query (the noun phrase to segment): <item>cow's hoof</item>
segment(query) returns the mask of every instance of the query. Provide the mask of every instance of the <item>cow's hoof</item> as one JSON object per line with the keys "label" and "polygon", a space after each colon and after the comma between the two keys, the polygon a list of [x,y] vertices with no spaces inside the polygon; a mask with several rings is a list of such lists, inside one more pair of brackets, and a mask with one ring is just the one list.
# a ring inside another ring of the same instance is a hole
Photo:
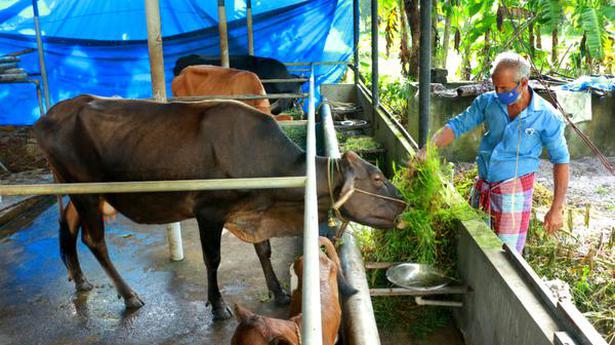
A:
{"label": "cow's hoof", "polygon": [[290,304],[290,297],[287,293],[282,290],[278,293],[275,293],[274,296],[274,300],[277,306],[278,305],[286,305]]}
{"label": "cow's hoof", "polygon": [[77,292],[82,292],[89,291],[93,289],[93,285],[87,281],[85,280],[82,282],[77,283],[75,284]]}
{"label": "cow's hoof", "polygon": [[136,294],[131,297],[127,299],[125,299],[125,305],[127,309],[136,309],[141,308],[144,304],[144,303]]}
{"label": "cow's hoof", "polygon": [[215,321],[219,321],[226,320],[232,317],[232,313],[230,308],[224,304],[217,308],[213,308],[212,310],[213,316],[213,320]]}

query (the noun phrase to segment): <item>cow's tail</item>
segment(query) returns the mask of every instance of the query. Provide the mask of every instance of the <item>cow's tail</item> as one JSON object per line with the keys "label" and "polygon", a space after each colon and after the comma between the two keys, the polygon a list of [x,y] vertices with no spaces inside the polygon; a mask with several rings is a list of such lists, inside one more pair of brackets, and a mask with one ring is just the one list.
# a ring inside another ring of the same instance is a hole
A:
{"label": "cow's tail", "polygon": [[342,271],[340,260],[334,245],[328,238],[320,236],[319,239],[319,245],[325,248],[325,252],[327,256],[333,261],[337,268],[337,275],[338,285],[342,299],[348,298],[352,296],[358,292],[358,290],[351,286],[346,280]]}

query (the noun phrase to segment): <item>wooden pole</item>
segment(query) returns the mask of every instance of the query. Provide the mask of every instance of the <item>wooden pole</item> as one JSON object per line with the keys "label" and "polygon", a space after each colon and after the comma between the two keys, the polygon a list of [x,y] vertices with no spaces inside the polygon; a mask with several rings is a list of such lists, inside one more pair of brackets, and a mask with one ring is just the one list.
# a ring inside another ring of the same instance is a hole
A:
{"label": "wooden pole", "polygon": [[254,39],[253,28],[252,11],[252,7],[251,0],[247,0],[247,21],[248,43],[248,54],[252,56],[254,55]]}
{"label": "wooden pole", "polygon": [[159,102],[166,102],[167,100],[165,80],[164,63],[162,47],[162,38],[160,20],[159,0],[145,0],[146,20],[148,35],[148,48],[149,52],[152,86],[152,93],[155,100]]}
{"label": "wooden pole", "polygon": [[[149,53],[153,98],[158,102],[167,102],[163,52],[162,47],[162,37],[160,19],[160,9],[158,0],[145,0],[146,22],[148,34],[148,49]],[[179,222],[167,224],[167,237],[169,244],[169,250],[170,260],[175,261],[181,261],[184,257],[181,233],[181,226]]]}
{"label": "wooden pole", "polygon": [[227,23],[224,0],[218,0],[219,29],[220,43],[221,66],[226,68],[230,67],[229,55],[228,44],[228,40]]}

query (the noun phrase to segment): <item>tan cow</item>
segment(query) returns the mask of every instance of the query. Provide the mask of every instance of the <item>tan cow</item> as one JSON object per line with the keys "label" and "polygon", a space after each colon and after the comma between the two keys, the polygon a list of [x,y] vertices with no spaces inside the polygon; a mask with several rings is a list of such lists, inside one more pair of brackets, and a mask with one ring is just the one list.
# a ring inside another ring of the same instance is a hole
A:
{"label": "tan cow", "polygon": [[[266,95],[265,90],[258,76],[254,73],[247,71],[210,65],[193,65],[184,68],[178,76],[173,79],[172,84],[172,92],[175,97],[194,96],[221,95],[242,95],[246,94],[257,95]],[[268,99],[256,99],[254,100],[242,100],[242,102],[270,115],[270,104]]]}
{"label": "tan cow", "polygon": [[[262,345],[279,344],[300,345],[301,321],[302,280],[303,270],[303,256],[295,261],[293,268],[299,279],[298,289],[294,291],[291,298],[290,315],[290,320],[284,320],[266,317],[253,313],[239,305],[235,305],[235,315],[239,322],[232,339],[231,345]],[[323,345],[331,345],[335,344],[341,322],[341,307],[338,290],[338,274],[341,270],[338,256],[332,243],[326,237],[320,237],[319,242],[321,247],[325,248],[326,255],[320,251],[319,265],[320,275],[320,297]]]}

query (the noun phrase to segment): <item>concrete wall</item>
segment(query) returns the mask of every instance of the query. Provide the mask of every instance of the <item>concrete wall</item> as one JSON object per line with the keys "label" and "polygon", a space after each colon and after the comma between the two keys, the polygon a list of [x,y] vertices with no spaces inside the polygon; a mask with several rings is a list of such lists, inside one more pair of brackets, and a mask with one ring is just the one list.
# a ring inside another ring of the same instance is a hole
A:
{"label": "concrete wall", "polygon": [[464,307],[455,310],[455,319],[467,345],[539,345],[553,344],[554,332],[561,330],[555,321],[525,282],[520,274],[509,261],[497,236],[480,219],[459,224],[458,256],[457,267],[462,280],[473,289],[463,297]]}
{"label": "concrete wall", "polygon": [[[615,156],[615,140],[613,136],[615,132],[615,96],[611,95],[602,97],[592,94],[592,121],[580,123],[578,126],[606,156]],[[474,100],[475,96],[470,96],[450,98],[432,94],[430,133],[434,133],[451,118],[464,111]],[[482,128],[481,127],[459,138],[449,147],[443,150],[443,154],[449,161],[474,161],[480,139],[482,135]],[[592,154],[571,127],[567,126],[565,135],[569,144],[569,148],[572,158],[579,158]],[[418,137],[418,100],[415,96],[416,88],[411,87],[409,98],[408,131],[414,137]],[[541,97],[549,99],[547,95],[540,92]],[[450,84],[451,88],[459,86]]]}

